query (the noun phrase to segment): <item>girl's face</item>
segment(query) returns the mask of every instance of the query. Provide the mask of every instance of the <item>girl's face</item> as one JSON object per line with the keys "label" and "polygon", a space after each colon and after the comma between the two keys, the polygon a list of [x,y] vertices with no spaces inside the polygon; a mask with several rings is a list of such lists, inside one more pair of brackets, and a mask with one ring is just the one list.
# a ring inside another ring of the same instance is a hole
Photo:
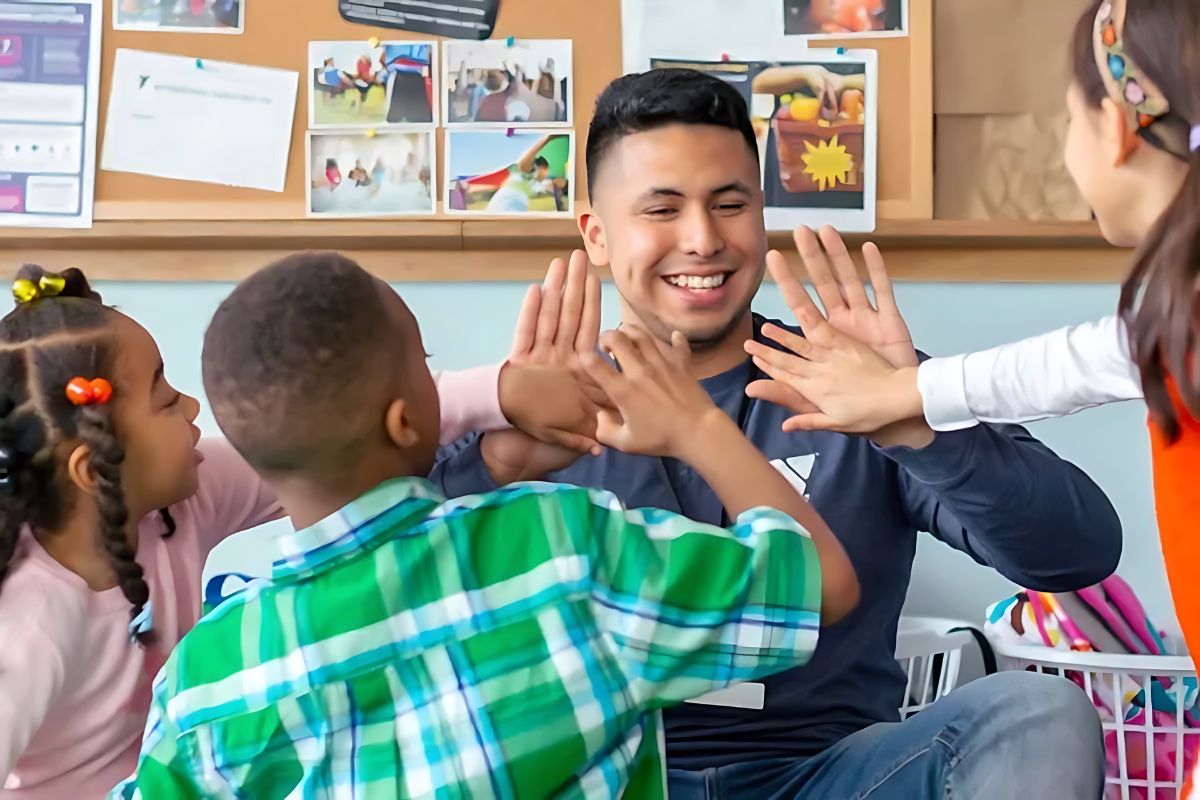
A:
{"label": "girl's face", "polygon": [[199,410],[198,401],[175,390],[165,379],[161,356],[154,340],[146,330],[129,318],[122,316],[115,323],[117,357],[113,404],[114,424],[126,454],[122,467],[122,484],[128,509],[135,518],[182,501],[194,494],[198,487],[198,466],[202,458],[196,447],[201,433],[194,423]]}
{"label": "girl's face", "polygon": [[1076,83],[1072,82],[1066,97],[1069,119],[1064,155],[1065,164],[1082,195],[1094,212],[1103,235],[1108,242],[1120,247],[1136,247],[1144,235],[1138,220],[1138,215],[1130,213],[1131,199],[1141,196],[1145,189],[1138,170],[1131,168],[1127,158],[1129,154],[1123,122],[1123,111],[1107,98],[1099,107],[1089,103]]}

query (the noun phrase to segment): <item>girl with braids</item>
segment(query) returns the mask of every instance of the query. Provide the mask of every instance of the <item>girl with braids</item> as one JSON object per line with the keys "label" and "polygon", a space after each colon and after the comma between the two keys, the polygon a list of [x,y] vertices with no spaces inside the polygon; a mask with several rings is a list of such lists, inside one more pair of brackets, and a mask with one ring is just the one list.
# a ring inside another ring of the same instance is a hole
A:
{"label": "girl with braids", "polygon": [[26,266],[13,286],[18,306],[0,321],[0,776],[7,776],[0,798],[99,798],[133,769],[148,711],[152,679],[173,647],[199,617],[201,570],[210,550],[225,536],[280,516],[280,508],[255,475],[222,440],[200,442],[197,401],[174,390],[164,377],[162,360],[151,336],[133,320],[104,305],[78,269],[56,275]]}
{"label": "girl with braids", "polygon": [[[78,269],[57,275],[27,265],[13,284],[17,307],[0,321],[0,778],[6,776],[0,800],[98,798],[134,771],[150,704],[152,680],[173,647],[200,617],[202,568],[210,551],[222,538],[282,515],[272,493],[224,440],[199,440],[197,401],[174,390],[166,380],[157,346],[146,329],[103,303]],[[600,288],[582,253],[575,253],[568,265],[556,258],[541,287],[530,287],[522,307],[509,363],[439,374],[441,437],[446,444],[471,431],[505,428],[512,422],[540,440],[583,450],[594,448],[595,406],[566,367],[561,354],[594,347],[600,324]]]}

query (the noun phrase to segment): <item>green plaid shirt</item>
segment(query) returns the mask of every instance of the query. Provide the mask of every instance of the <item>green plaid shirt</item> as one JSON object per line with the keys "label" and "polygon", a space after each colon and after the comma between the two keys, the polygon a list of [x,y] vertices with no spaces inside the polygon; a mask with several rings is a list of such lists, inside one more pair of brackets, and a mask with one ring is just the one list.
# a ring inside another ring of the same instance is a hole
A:
{"label": "green plaid shirt", "polygon": [[821,574],[813,543],[792,519],[770,509],[747,511],[728,532],[655,509],[626,511],[611,493],[551,484],[524,484],[448,502],[422,479],[399,479],[381,485],[313,527],[284,536],[272,579],[224,602],[184,637],[155,681],[152,707],[136,775],[112,791],[111,798],[435,798],[665,797],[665,775],[659,709],[736,682],[758,678],[806,662],[817,643]]}

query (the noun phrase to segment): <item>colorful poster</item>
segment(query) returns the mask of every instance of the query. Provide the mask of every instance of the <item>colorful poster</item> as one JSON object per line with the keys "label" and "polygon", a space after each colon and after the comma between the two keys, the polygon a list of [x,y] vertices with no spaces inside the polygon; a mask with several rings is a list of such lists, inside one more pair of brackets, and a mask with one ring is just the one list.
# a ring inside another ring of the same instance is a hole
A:
{"label": "colorful poster", "polygon": [[902,36],[906,35],[907,25],[907,0],[783,0],[784,26],[786,35],[813,38],[835,38],[839,39]]}
{"label": "colorful poster", "polygon": [[20,3],[0,2],[0,226],[91,227],[93,208],[102,0],[24,0]]}
{"label": "colorful poster", "polygon": [[387,126],[433,127],[437,122],[437,72],[435,62],[437,46],[432,42],[384,41],[314,41],[309,43],[309,128],[381,128]]}
{"label": "colorful poster", "polygon": [[118,48],[115,56],[101,163],[101,169],[280,192],[284,189],[299,79],[298,72]]}
{"label": "colorful poster", "polygon": [[791,62],[755,61],[696,62],[671,59],[652,59],[652,68],[690,68],[713,74],[735,87],[747,103],[759,150],[767,227],[773,230],[830,224],[845,232],[871,232],[875,226],[877,128],[876,53],[872,50],[854,51],[808,50],[808,59]]}

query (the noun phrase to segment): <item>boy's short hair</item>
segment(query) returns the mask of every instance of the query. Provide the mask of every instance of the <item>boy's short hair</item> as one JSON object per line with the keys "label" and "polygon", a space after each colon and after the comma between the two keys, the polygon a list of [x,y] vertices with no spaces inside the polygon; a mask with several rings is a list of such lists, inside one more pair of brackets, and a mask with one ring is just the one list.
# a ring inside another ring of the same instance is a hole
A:
{"label": "boy's short hair", "polygon": [[549,168],[549,161],[545,157],[538,155],[540,156],[535,157],[534,162],[533,161],[535,167],[542,167]]}
{"label": "boy's short hair", "polygon": [[324,472],[356,456],[382,423],[377,401],[392,387],[401,346],[384,346],[400,334],[384,303],[380,282],[351,260],[337,253],[306,252],[286,256],[242,282],[218,308],[205,334],[202,362],[204,387],[217,422],[232,445],[258,472]]}
{"label": "boy's short hair", "polygon": [[604,157],[611,146],[624,137],[673,124],[718,126],[740,132],[757,164],[759,156],[757,141],[745,99],[730,84],[716,77],[691,69],[669,68],[622,76],[611,82],[599,96],[589,128],[585,154],[589,201],[593,196],[594,181]]}

